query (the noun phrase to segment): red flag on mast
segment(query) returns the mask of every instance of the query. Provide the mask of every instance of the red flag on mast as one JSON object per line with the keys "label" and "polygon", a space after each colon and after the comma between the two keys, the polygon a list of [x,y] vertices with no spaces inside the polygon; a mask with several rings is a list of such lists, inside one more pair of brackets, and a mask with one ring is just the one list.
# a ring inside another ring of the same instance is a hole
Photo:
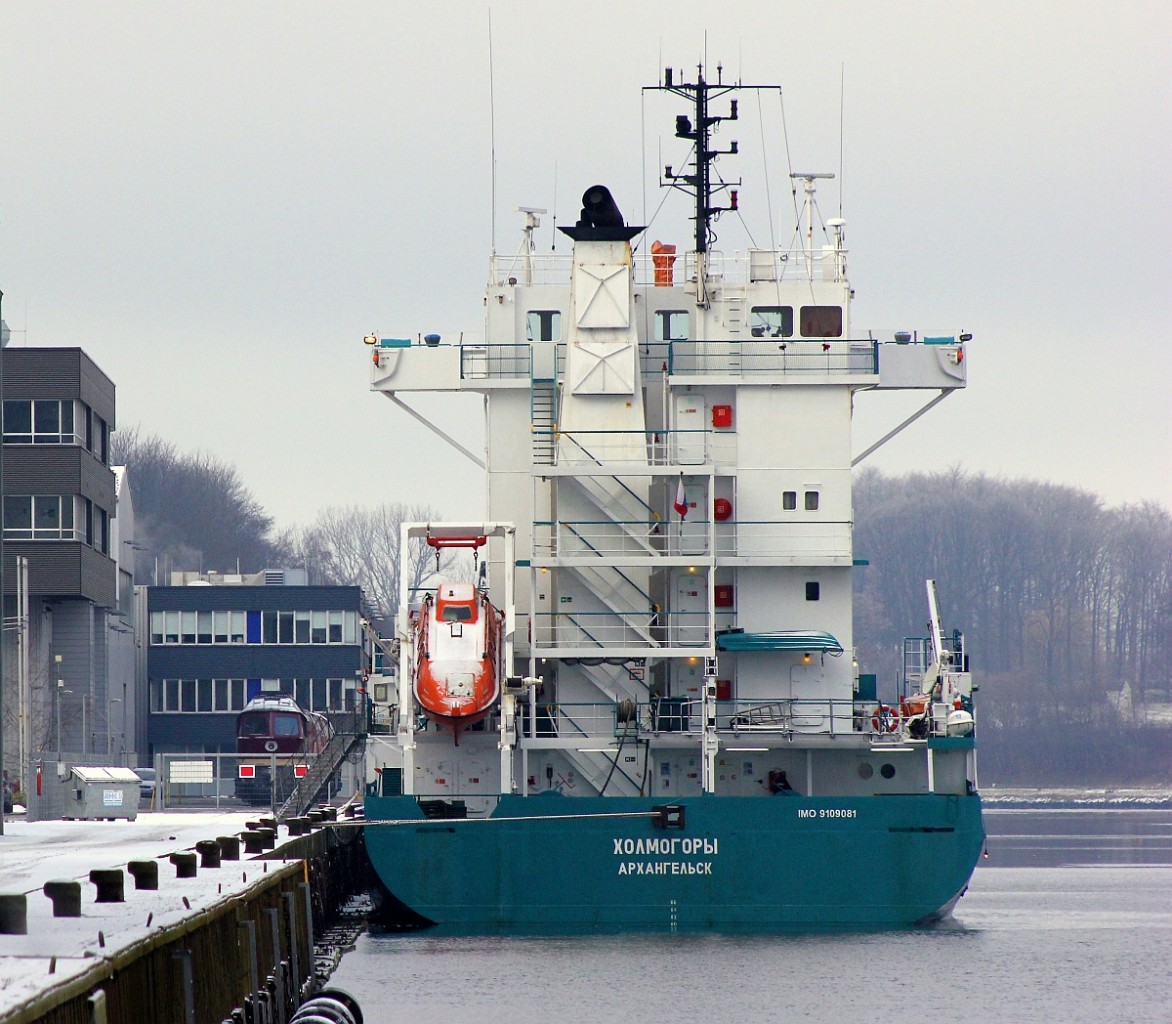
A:
{"label": "red flag on mast", "polygon": [[688,510],[688,504],[685,492],[684,484],[682,474],[678,484],[676,497],[673,506],[674,510],[680,515],[681,519],[685,518]]}

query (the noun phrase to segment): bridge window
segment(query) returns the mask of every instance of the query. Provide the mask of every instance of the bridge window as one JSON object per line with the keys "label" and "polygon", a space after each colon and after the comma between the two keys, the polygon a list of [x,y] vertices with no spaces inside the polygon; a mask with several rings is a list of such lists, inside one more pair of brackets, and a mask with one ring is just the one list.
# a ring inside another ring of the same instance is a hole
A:
{"label": "bridge window", "polygon": [[655,340],[667,342],[688,340],[690,336],[690,313],[685,310],[655,310]]}
{"label": "bridge window", "polygon": [[800,328],[802,337],[842,337],[842,308],[838,306],[802,306],[800,312]]}
{"label": "bridge window", "polygon": [[526,313],[526,337],[528,341],[559,341],[561,337],[561,312],[557,310],[531,310]]}
{"label": "bridge window", "polygon": [[793,308],[788,306],[757,306],[751,308],[750,325],[750,332],[753,338],[787,338],[793,336]]}
{"label": "bridge window", "polygon": [[805,597],[806,601],[816,601],[820,600],[820,583],[817,581],[807,581],[805,584]]}

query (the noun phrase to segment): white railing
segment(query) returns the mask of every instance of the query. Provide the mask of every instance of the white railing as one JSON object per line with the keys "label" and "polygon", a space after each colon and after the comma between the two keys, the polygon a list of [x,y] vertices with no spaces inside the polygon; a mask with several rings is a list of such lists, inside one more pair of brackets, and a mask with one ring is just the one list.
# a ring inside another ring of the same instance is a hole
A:
{"label": "white railing", "polygon": [[[709,520],[692,516],[681,522],[676,514],[668,514],[662,519],[652,517],[642,520],[585,520],[539,521],[534,524],[533,555],[539,559],[590,557],[617,559],[640,556],[653,558],[657,555],[704,557],[709,554]],[[715,552],[718,557],[774,557],[829,558],[851,555],[851,524],[847,522],[795,523],[791,522],[733,520],[715,522]]]}
{"label": "white railing", "polygon": [[584,657],[605,657],[609,648],[637,648],[651,651],[666,647],[707,648],[711,641],[711,626],[707,613],[666,613],[648,608],[622,611],[537,613],[534,620],[533,648],[538,654],[546,650],[556,649],[577,651]]}
{"label": "white railing", "polygon": [[[827,250],[819,247],[811,249],[735,251],[731,253],[715,250],[706,253],[707,276],[711,280],[733,285],[761,282],[807,281],[813,279],[832,281],[845,279],[847,250]],[[490,286],[503,287],[512,284],[569,284],[573,263],[572,252],[500,256],[492,257],[490,268]],[[654,286],[656,282],[656,267],[653,256],[638,243],[632,258],[636,286]],[[676,286],[696,280],[697,268],[696,252],[679,252],[671,268],[670,280]]]}
{"label": "white railing", "polygon": [[[910,739],[901,722],[883,718],[874,702],[825,699],[717,700],[717,732],[725,736],[724,745],[737,744],[738,738],[752,742],[752,737],[805,735],[809,736],[866,735],[874,746],[904,744]],[[541,704],[531,725],[527,708],[521,715],[522,735],[590,740],[599,743],[612,743],[617,735],[684,734],[700,737],[703,730],[702,700],[682,697],[657,699],[633,704],[628,700],[620,718],[620,704],[613,702]],[[932,735],[944,735],[940,730],[932,729]]]}

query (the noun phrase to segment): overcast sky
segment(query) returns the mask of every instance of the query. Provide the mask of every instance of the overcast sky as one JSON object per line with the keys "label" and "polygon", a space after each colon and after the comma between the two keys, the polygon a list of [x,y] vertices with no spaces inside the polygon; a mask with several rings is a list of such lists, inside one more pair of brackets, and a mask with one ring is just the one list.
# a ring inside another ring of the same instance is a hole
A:
{"label": "overcast sky", "polygon": [[[483,514],[483,484],[471,467],[368,386],[369,353],[361,337],[480,333],[487,256],[493,243],[490,112],[495,108],[496,247],[511,253],[519,241],[519,205],[548,207],[571,224],[584,187],[606,182],[632,224],[659,206],[654,167],[686,157],[672,136],[677,102],[640,96],[667,64],[692,69],[702,57],[749,83],[782,85],[784,102],[743,98],[744,122],[719,140],[739,139],[741,156],[720,161],[725,176],[742,178],[743,224],[723,218],[719,248],[765,244],[790,240],[789,170],[838,171],[842,88],[842,202],[855,298],[853,328],[968,329],[970,384],[866,462],[888,472],[951,468],[1081,486],[1113,505],[1152,499],[1172,508],[1172,325],[1168,300],[1172,255],[1168,170],[1172,163],[1172,3],[979,2],[495,3],[487,3],[6,2],[0,8],[0,285],[13,345],[81,345],[117,385],[118,421],[230,461],[281,526],[310,521],[323,505],[427,501],[451,519]],[[863,395],[856,401],[858,452],[929,396]],[[481,444],[477,400],[411,397],[411,401]],[[687,210],[682,197],[665,203],[649,236],[688,244]],[[838,181],[819,193],[825,217],[838,213]],[[553,221],[546,217],[537,242],[549,248]]]}

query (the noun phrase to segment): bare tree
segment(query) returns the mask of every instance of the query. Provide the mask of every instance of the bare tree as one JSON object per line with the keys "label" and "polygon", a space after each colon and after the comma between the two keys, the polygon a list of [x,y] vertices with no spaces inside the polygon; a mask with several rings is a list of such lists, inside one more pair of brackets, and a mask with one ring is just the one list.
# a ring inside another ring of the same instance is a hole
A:
{"label": "bare tree", "polygon": [[[236,469],[206,452],[186,453],[156,435],[143,435],[137,426],[113,434],[112,463],[126,466],[134,500],[139,542],[174,565],[192,569],[206,569],[258,571],[267,567],[272,551],[269,536],[273,521],[242,481]],[[145,558],[138,561],[140,582],[147,582],[150,572]]]}
{"label": "bare tree", "polygon": [[[308,527],[287,531],[275,542],[294,563],[307,567],[312,582],[328,582],[361,586],[376,618],[389,619],[398,613],[401,560],[400,544],[401,524],[408,522],[427,522],[441,518],[433,508],[396,503],[386,503],[374,507],[330,506],[323,509]],[[422,539],[413,542],[408,554],[408,588],[413,593],[434,584],[436,574],[451,578],[460,571],[454,559],[444,558],[438,566],[434,551]]]}

